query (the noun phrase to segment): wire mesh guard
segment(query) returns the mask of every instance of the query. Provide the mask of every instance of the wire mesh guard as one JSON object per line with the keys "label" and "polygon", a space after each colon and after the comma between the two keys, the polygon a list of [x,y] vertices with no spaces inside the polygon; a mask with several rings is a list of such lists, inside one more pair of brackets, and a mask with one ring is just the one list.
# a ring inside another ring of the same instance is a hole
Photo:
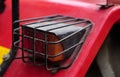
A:
{"label": "wire mesh guard", "polygon": [[13,32],[13,36],[19,36],[19,40],[15,41],[14,40],[13,46],[16,47],[22,51],[22,56],[20,57],[16,57],[23,60],[23,62],[28,63],[32,63],[39,66],[44,65],[47,70],[52,71],[52,73],[56,73],[58,69],[65,69],[71,66],[76,58],[78,53],[88,34],[92,26],[92,23],[88,20],[71,17],[60,15],[54,15],[52,16],[42,17],[38,18],[34,18],[23,20],[19,20],[14,23],[16,23],[20,22],[20,24],[19,28],[14,29]]}

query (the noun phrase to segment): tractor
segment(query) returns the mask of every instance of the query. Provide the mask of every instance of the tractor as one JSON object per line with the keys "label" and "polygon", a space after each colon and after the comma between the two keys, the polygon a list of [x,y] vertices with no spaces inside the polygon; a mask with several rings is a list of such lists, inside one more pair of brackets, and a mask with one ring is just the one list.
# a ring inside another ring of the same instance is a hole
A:
{"label": "tractor", "polygon": [[1,0],[0,3],[0,77],[120,77],[120,61],[119,63],[120,55],[120,17],[120,0]]}

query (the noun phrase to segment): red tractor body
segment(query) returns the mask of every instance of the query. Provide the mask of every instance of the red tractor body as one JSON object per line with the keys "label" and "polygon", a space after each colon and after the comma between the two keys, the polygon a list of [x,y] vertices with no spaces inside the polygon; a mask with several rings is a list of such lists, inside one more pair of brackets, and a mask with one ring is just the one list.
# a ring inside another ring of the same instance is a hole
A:
{"label": "red tractor body", "polygon": [[[39,17],[57,14],[69,16],[86,19],[90,20],[93,24],[92,28],[83,45],[77,57],[71,67],[68,68],[63,70],[58,71],[56,74],[52,74],[46,70],[45,69],[44,67],[40,66],[40,67],[29,64],[27,64],[23,63],[21,59],[16,60],[16,59],[12,61],[8,68],[5,72],[3,76],[4,77],[84,77],[89,68],[91,64],[98,52],[108,34],[113,26],[113,24],[119,21],[120,19],[120,6],[118,5],[113,6],[106,8],[102,8],[100,5],[106,1],[98,0],[100,1],[96,0],[20,0],[20,19],[25,19],[35,17]],[[6,8],[2,14],[0,14],[0,45],[4,46],[11,49],[12,43],[12,27],[11,29],[12,23],[12,14],[11,7],[12,9],[11,0],[5,0]],[[20,56],[21,54],[19,53],[16,55]]]}

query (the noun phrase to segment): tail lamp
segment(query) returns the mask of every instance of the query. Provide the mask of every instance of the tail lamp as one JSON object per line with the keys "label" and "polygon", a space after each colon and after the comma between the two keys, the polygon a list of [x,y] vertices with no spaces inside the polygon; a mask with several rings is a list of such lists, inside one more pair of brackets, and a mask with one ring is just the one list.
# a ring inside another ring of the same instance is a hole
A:
{"label": "tail lamp", "polygon": [[[35,18],[24,20],[20,20],[15,22],[22,22],[19,28],[14,29],[13,34],[18,34],[20,38],[20,39],[14,42],[14,47],[16,47],[20,49],[22,53],[22,56],[19,58],[22,58],[23,62],[28,63],[32,63],[36,65],[44,65],[48,71],[49,70],[54,71],[60,69],[68,68],[74,61],[77,55],[89,32],[91,28],[92,24],[89,20],[88,20],[77,18],[67,16],[59,15],[52,15],[54,16],[50,16],[39,18]],[[17,33],[18,31],[19,29],[19,33]],[[19,44],[19,45],[16,44],[20,43]]]}

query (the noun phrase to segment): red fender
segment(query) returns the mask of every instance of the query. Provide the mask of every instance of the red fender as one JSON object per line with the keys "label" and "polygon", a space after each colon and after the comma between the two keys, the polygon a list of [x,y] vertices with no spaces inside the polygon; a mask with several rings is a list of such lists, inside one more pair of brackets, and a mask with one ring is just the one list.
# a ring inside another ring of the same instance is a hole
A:
{"label": "red fender", "polygon": [[[31,65],[23,63],[21,60],[13,60],[13,61],[6,72],[5,71],[4,77],[84,77],[90,65],[98,52],[98,51],[105,39],[111,29],[113,25],[116,21],[120,20],[120,6],[113,6],[109,8],[105,9],[100,9],[100,6],[95,4],[103,1],[102,0],[98,1],[93,0],[89,0],[89,2],[86,0],[87,1],[79,0],[46,0],[20,0],[20,19],[37,17],[50,15],[59,14],[76,17],[81,18],[83,18],[91,20],[94,25],[93,25],[92,29],[83,46],[78,56],[73,64],[70,68],[64,70],[60,70],[58,73],[54,74],[54,75],[47,71],[42,67],[38,67]],[[10,48],[11,46],[11,0],[6,0],[6,4],[7,6],[5,12],[1,15],[0,16],[0,36],[2,36],[2,38],[0,38],[0,44]]]}

